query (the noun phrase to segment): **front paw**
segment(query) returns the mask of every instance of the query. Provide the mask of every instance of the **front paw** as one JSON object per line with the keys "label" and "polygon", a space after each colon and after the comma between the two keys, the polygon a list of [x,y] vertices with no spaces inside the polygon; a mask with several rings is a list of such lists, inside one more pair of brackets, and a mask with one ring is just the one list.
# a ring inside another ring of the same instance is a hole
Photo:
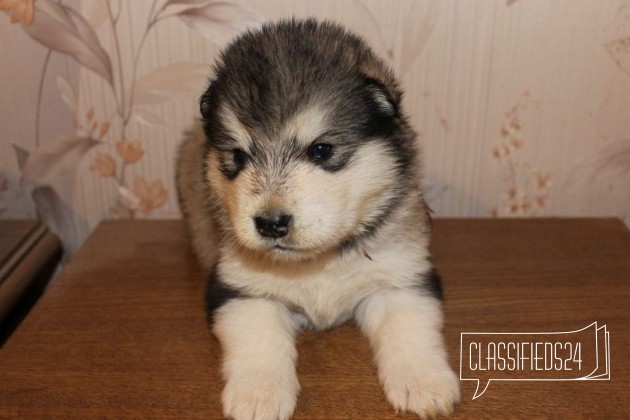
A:
{"label": "front paw", "polygon": [[295,374],[282,375],[276,372],[268,372],[251,375],[243,378],[229,378],[224,389],[222,397],[224,416],[236,420],[282,420],[290,418],[294,410],[300,388],[299,383]]}
{"label": "front paw", "polygon": [[389,401],[398,411],[408,411],[416,414],[423,418],[451,414],[455,405],[460,399],[459,381],[457,377],[445,361],[433,364],[425,362],[420,364],[416,361],[412,364],[380,372],[384,390]]}

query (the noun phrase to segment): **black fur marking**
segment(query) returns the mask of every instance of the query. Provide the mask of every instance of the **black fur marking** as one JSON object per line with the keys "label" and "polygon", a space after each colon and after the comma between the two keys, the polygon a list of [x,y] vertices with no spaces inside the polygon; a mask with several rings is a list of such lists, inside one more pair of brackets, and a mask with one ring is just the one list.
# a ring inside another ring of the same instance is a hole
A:
{"label": "black fur marking", "polygon": [[433,297],[441,301],[445,300],[444,299],[441,281],[441,277],[436,269],[432,268],[429,272],[424,275],[422,275],[423,279],[418,285],[418,287],[422,293]]}
{"label": "black fur marking", "polygon": [[[266,25],[259,31],[246,33],[231,43],[223,52],[214,69],[214,80],[202,99],[201,107],[205,122],[206,134],[213,143],[221,143],[221,124],[215,117],[219,102],[234,110],[240,122],[254,132],[265,133],[273,140],[276,128],[293,115],[302,110],[305,104],[316,103],[336,113],[335,122],[344,127],[359,131],[373,114],[379,120],[398,118],[398,95],[395,91],[395,83],[382,62],[378,60],[360,38],[345,31],[342,27],[328,22],[318,23],[314,20],[287,20],[271,25]],[[377,77],[382,80],[366,76],[361,72],[365,64],[382,68]],[[370,124],[375,131],[382,126],[379,121]]]}
{"label": "black fur marking", "polygon": [[218,275],[216,264],[210,274],[207,282],[206,297],[206,305],[208,321],[211,326],[213,325],[215,318],[216,311],[231,300],[245,297],[245,295],[237,290],[223,283]]}

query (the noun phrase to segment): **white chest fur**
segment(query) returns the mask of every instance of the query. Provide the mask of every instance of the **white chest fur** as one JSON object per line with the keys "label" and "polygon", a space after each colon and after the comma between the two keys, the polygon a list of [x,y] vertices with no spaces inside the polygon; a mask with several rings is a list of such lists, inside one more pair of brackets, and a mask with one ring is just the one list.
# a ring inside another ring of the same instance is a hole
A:
{"label": "white chest fur", "polygon": [[240,290],[244,290],[249,296],[275,299],[304,314],[313,327],[319,329],[331,327],[348,319],[352,314],[357,304],[367,296],[383,288],[399,288],[408,287],[418,283],[420,276],[430,270],[430,264],[427,259],[428,254],[425,240],[412,242],[403,242],[388,241],[377,249],[359,249],[329,256],[322,261],[307,263],[286,265],[278,264],[262,264],[258,261],[252,261],[228,251],[223,254],[219,268],[219,275],[223,282]]}

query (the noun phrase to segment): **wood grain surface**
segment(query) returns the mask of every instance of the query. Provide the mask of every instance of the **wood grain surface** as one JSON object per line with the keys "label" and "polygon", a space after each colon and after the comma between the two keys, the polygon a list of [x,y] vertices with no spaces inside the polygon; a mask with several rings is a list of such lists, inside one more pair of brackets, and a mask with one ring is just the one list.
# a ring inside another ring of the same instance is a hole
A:
{"label": "wood grain surface", "polygon": [[[68,418],[123,417],[146,418],[220,418],[220,347],[207,328],[203,305],[205,274],[198,268],[187,247],[183,228],[180,221],[109,221],[100,226],[48,290],[17,331],[0,350],[0,417],[49,417]],[[453,418],[521,418],[542,417],[565,418],[630,418],[630,333],[630,234],[618,220],[608,219],[535,220],[435,220],[432,248],[444,283],[446,321],[445,332],[452,367],[459,372],[459,333],[477,331],[499,332],[564,331],[579,329],[597,320],[611,332],[611,381],[529,382],[492,382],[483,397],[471,400],[476,386],[473,381],[461,381],[462,401],[457,407]],[[412,418],[391,409],[381,391],[367,342],[351,323],[330,331],[302,333],[299,338],[299,377],[302,389],[295,415],[296,419],[367,418]]]}

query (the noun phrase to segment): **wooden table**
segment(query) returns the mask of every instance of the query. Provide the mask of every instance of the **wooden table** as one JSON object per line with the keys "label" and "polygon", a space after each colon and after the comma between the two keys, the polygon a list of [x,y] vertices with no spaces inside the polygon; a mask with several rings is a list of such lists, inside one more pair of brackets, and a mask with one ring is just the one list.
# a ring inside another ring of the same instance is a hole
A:
{"label": "wooden table", "polygon": [[[179,221],[115,221],[102,223],[0,351],[0,417],[57,417],[61,418],[128,417],[220,418],[220,348],[207,329],[203,305],[205,274],[198,268],[185,243],[182,225]],[[570,331],[597,321],[610,331],[612,381],[535,382],[493,382],[483,396],[473,401],[474,382],[462,381],[462,399],[454,418],[524,418],[539,417],[630,418],[630,234],[619,220],[606,219],[539,220],[435,220],[433,247],[436,262],[444,278],[446,322],[445,332],[451,364],[458,372],[460,333],[476,331]],[[388,405],[379,386],[367,343],[350,323],[332,331],[300,335],[298,376],[303,387],[294,418],[403,418]]]}

